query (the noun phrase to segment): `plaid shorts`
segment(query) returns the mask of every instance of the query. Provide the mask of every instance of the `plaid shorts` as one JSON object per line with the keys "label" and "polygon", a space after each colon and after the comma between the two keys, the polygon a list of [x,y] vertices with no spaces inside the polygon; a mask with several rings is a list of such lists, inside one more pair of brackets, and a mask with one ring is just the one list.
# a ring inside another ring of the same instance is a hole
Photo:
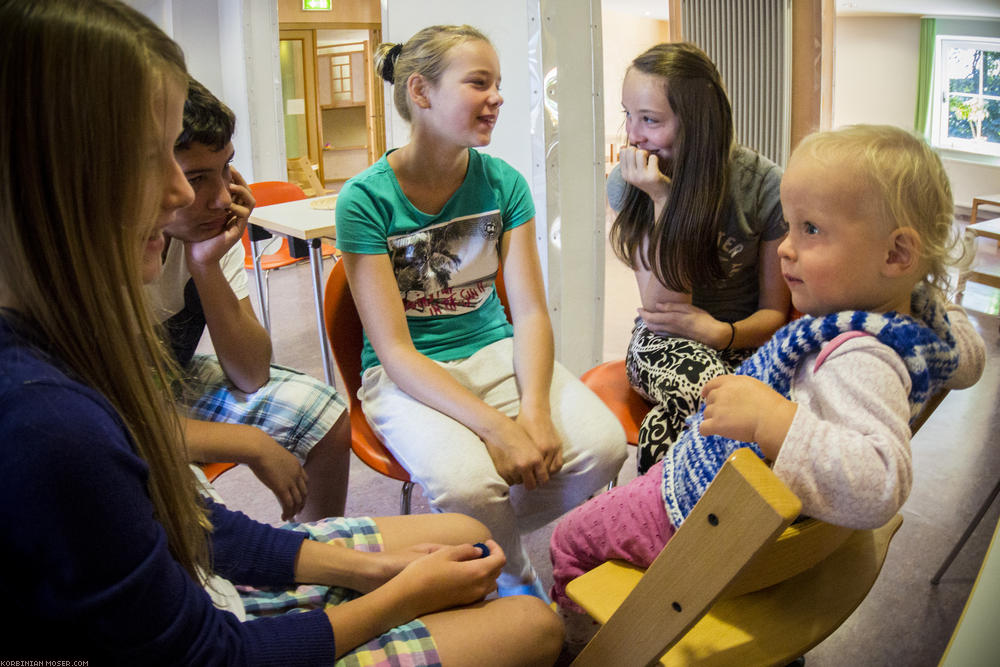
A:
{"label": "plaid shorts", "polygon": [[184,385],[177,399],[188,409],[188,417],[204,421],[246,424],[260,428],[303,462],[314,445],[331,430],[346,408],[344,401],[332,386],[303,373],[277,365],[270,366],[270,381],[254,393],[249,394],[239,391],[229,382],[216,357],[212,355],[196,355],[185,370]]}
{"label": "plaid shorts", "polygon": [[[370,667],[441,665],[433,639],[422,621],[415,620],[398,626],[358,647],[338,660],[337,666]],[[299,613],[342,603],[359,597],[360,593],[345,588],[316,585],[302,585],[294,589],[237,587],[248,619],[291,613]],[[382,538],[374,521],[369,518],[331,518],[315,522],[283,524],[280,528],[308,533],[310,539],[322,542],[337,540],[346,546],[359,551],[373,552],[382,551]]]}

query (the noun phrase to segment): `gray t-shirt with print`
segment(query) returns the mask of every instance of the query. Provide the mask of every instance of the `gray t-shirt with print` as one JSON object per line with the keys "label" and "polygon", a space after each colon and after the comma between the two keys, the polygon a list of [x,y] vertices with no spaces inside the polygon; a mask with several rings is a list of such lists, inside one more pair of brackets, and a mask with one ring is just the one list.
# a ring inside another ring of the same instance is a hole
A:
{"label": "gray t-shirt with print", "polygon": [[[759,247],[762,242],[780,239],[787,231],[780,204],[779,191],[782,169],[750,148],[740,147],[734,151],[731,165],[730,188],[734,203],[720,233],[719,244],[720,259],[727,277],[712,286],[695,287],[692,297],[693,303],[721,321],[736,321],[746,318],[758,309],[759,293]],[[609,203],[614,211],[619,211],[624,201],[626,184],[620,173],[620,165],[616,165],[608,177],[606,188]]]}

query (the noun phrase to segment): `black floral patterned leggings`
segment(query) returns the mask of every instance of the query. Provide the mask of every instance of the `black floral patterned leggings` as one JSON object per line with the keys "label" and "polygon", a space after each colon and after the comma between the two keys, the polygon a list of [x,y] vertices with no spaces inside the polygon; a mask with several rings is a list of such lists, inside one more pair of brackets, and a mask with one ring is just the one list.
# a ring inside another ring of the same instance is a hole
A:
{"label": "black floral patterned leggings", "polygon": [[714,377],[733,372],[754,349],[733,350],[722,352],[699,342],[684,338],[661,336],[649,330],[641,318],[637,317],[626,357],[626,369],[630,385],[648,401],[654,404],[640,426],[637,459],[638,473],[642,474],[662,458],[683,430],[686,418],[699,408],[701,388]]}

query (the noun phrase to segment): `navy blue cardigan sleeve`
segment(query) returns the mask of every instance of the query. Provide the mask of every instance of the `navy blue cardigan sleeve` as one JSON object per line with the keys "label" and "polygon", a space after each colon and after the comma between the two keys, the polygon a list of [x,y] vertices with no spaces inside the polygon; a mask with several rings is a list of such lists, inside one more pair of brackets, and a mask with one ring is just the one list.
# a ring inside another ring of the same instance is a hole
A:
{"label": "navy blue cardigan sleeve", "polygon": [[[66,378],[19,347],[12,351],[0,320],[0,476],[0,580],[17,601],[13,620],[5,626],[4,657],[49,657],[89,659],[95,664],[276,665],[331,664],[335,661],[333,629],[322,610],[240,623],[233,614],[214,608],[206,592],[171,556],[163,526],[157,521],[146,486],[148,469],[136,454],[117,415],[101,396]],[[289,582],[300,536],[254,523],[242,515],[213,506],[212,516],[218,527],[214,541],[220,571],[248,582]]]}
{"label": "navy blue cardigan sleeve", "polygon": [[234,583],[255,586],[294,586],[294,562],[306,533],[279,529],[272,526],[254,521],[245,515],[209,500],[208,507],[213,530],[211,535],[214,571]]}

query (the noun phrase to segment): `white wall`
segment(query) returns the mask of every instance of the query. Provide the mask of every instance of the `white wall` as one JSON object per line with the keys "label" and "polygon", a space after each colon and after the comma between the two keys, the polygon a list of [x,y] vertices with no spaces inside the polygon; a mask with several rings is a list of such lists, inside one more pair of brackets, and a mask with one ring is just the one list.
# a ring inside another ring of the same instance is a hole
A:
{"label": "white wall", "polygon": [[249,182],[265,180],[283,180],[287,178],[280,101],[280,72],[278,54],[277,4],[256,0],[124,0],[148,16],[179,44],[184,52],[189,72],[232,109],[237,119],[234,141],[235,152],[234,165]]}
{"label": "white wall", "polygon": [[[833,109],[833,127],[861,123],[891,124],[908,129],[913,129],[916,101],[920,19],[916,17],[842,17],[837,17],[835,47],[835,71]],[[950,178],[956,206],[970,207],[974,195],[1000,192],[1000,163],[989,164],[978,158],[965,158],[953,152],[942,153],[942,160]]]}

